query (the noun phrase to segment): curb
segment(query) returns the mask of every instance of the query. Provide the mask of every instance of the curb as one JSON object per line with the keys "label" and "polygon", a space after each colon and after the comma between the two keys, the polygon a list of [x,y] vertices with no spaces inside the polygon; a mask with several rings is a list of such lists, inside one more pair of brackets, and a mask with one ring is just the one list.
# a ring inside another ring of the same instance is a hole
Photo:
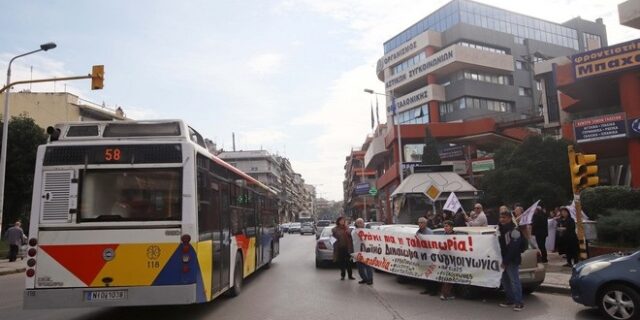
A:
{"label": "curb", "polygon": [[558,294],[571,295],[571,288],[567,286],[562,285],[548,284],[542,283],[544,284],[541,284],[537,291],[539,292],[552,293]]}
{"label": "curb", "polygon": [[8,269],[0,270],[0,276],[2,276],[12,274],[25,272],[26,268],[27,267],[20,267],[22,268]]}

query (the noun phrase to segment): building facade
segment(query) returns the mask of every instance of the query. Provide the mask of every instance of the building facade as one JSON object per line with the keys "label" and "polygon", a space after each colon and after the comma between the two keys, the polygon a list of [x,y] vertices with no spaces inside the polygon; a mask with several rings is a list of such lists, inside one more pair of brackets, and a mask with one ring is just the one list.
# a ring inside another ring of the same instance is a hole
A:
{"label": "building facade", "polygon": [[[453,0],[384,43],[384,56],[378,60],[376,72],[379,79],[384,82],[386,99],[388,126],[377,128],[370,142],[365,142],[364,167],[374,170],[377,192],[376,205],[380,207],[387,221],[391,221],[389,196],[400,183],[408,168],[421,162],[426,127],[441,145],[439,152],[445,162],[453,165],[456,172],[464,176],[474,185],[478,185],[483,172],[493,168],[492,152],[505,143],[519,143],[530,134],[538,134],[545,129],[545,121],[557,124],[556,130],[559,134],[559,105],[555,88],[546,88],[553,85],[551,68],[535,68],[539,63],[608,45],[606,29],[600,18],[595,22],[576,18],[564,23],[555,23],[468,0]],[[347,184],[345,184],[345,204],[347,201]]]}
{"label": "building facade", "polygon": [[[123,120],[127,119],[121,108],[112,109],[84,100],[77,96],[70,93],[60,92],[13,92],[9,94],[9,113],[11,117],[23,115],[33,119],[38,126],[45,128],[52,126],[58,123],[74,121],[93,121],[116,120]],[[0,95],[0,101],[4,101],[4,93]]]}
{"label": "building facade", "polygon": [[218,154],[220,158],[263,183],[271,188],[279,194],[280,212],[280,222],[297,221],[302,217],[310,217],[312,211],[312,205],[315,200],[315,189],[307,187],[301,174],[295,172],[287,158],[272,154],[265,150],[245,150],[243,151],[225,151]]}

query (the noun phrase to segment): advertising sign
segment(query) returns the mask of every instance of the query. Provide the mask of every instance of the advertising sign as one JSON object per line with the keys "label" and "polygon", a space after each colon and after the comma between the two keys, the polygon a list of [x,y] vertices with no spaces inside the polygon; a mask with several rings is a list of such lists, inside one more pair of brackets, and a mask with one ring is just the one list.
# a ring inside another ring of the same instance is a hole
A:
{"label": "advertising sign", "polygon": [[358,195],[364,195],[369,193],[370,187],[369,183],[365,182],[366,183],[358,183],[355,188],[355,194]]}
{"label": "advertising sign", "polygon": [[584,119],[576,120],[574,122],[575,139],[577,143],[627,137],[626,128],[626,124],[625,113],[616,113],[618,114],[613,114]]}
{"label": "advertising sign", "polygon": [[580,79],[626,69],[634,68],[640,66],[640,39],[636,39],[631,41],[582,53],[576,54],[571,57],[574,69],[575,79]]}
{"label": "advertising sign", "polygon": [[487,159],[483,160],[477,160],[472,162],[472,171],[475,172],[480,172],[487,171],[495,169],[495,164],[494,159]]}
{"label": "advertising sign", "polygon": [[364,263],[377,269],[399,275],[442,282],[465,284],[485,287],[496,288],[500,286],[501,271],[500,266],[502,261],[497,236],[493,234],[486,235],[417,235],[413,233],[406,233],[367,229],[356,229],[353,236],[354,246],[353,256],[357,262]]}

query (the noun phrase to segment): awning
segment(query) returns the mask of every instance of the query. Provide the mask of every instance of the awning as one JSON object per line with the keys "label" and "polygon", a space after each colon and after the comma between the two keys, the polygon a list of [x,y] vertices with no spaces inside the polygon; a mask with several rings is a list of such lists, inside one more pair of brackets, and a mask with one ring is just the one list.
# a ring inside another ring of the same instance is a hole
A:
{"label": "awning", "polygon": [[473,199],[478,190],[470,184],[463,178],[459,175],[453,172],[432,172],[430,173],[414,173],[406,177],[403,181],[394,191],[391,196],[392,198],[401,194],[416,193],[424,193],[429,186],[433,185],[442,192],[438,199],[439,200],[446,200],[448,196],[451,192],[455,192],[457,197],[460,199]]}

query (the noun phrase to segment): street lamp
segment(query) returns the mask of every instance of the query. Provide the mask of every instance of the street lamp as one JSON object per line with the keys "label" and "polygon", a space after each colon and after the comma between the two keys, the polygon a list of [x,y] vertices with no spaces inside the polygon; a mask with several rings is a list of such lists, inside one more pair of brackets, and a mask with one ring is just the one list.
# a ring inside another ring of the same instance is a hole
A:
{"label": "street lamp", "polygon": [[[402,157],[402,139],[399,118],[398,120],[396,116],[396,119],[394,120],[398,134],[398,155],[399,159],[398,170],[401,184],[403,181]],[[364,92],[371,94],[381,95],[383,96],[390,97],[392,98],[392,103],[396,103],[393,100],[396,98],[392,95],[381,93],[375,92],[374,90],[370,89],[364,89]],[[396,115],[397,109],[396,111],[394,107],[393,114],[394,115]]]}
{"label": "street lamp", "polygon": [[[2,143],[0,159],[0,233],[2,230],[3,209],[4,201],[4,193],[6,177],[5,174],[6,169],[8,136],[9,110],[9,98],[10,88],[7,88],[5,95],[5,100],[3,116],[3,120]],[[39,49],[15,56],[9,62],[7,72],[7,78],[6,85],[10,85],[11,69],[11,65],[13,61],[19,58],[42,51],[47,51],[56,48],[56,44],[52,42],[41,44]]]}

